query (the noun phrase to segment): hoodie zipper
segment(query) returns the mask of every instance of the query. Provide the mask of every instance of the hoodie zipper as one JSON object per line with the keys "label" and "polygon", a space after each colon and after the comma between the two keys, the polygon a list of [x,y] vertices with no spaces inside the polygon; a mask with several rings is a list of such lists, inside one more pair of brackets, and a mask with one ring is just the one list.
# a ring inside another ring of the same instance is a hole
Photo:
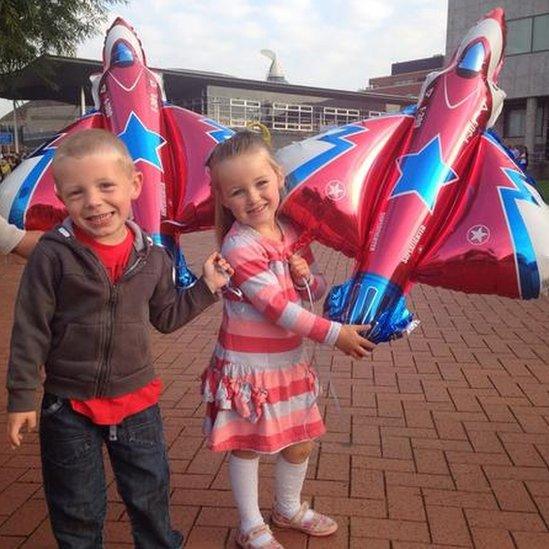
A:
{"label": "hoodie zipper", "polygon": [[110,285],[109,289],[108,312],[106,331],[107,336],[106,338],[101,357],[101,363],[97,382],[96,395],[98,397],[102,397],[104,392],[105,386],[110,373],[110,362],[109,358],[112,344],[112,327],[114,323],[118,289],[117,285]]}
{"label": "hoodie zipper", "polygon": [[107,305],[109,309],[106,328],[106,337],[102,346],[102,351],[99,360],[100,360],[99,369],[96,379],[94,395],[98,398],[102,396],[107,375],[108,363],[108,356],[109,356],[112,337],[112,325],[114,321],[115,312],[114,285],[112,284],[104,267],[94,253],[88,248],[84,247],[83,249],[86,256],[90,258],[100,273],[101,277],[105,283],[108,291],[108,296]]}
{"label": "hoodie zipper", "polygon": [[102,361],[100,368],[96,389],[96,397],[103,397],[110,376],[111,368],[111,363],[110,358],[113,339],[113,328],[115,320],[115,316],[118,299],[118,294],[119,284],[123,281],[128,279],[132,273],[136,271],[138,267],[142,267],[146,261],[139,256],[123,274],[115,284],[111,282],[102,265],[101,266],[109,285],[108,315],[107,320],[106,331],[107,335],[101,359]]}
{"label": "hoodie zipper", "polygon": [[103,397],[110,374],[111,366],[109,358],[110,357],[113,337],[112,330],[114,324],[118,299],[118,293],[119,283],[126,279],[140,266],[144,265],[145,261],[140,255],[123,274],[116,283],[112,283],[103,265],[91,250],[84,248],[85,252],[92,260],[101,273],[101,275],[107,286],[109,294],[107,302],[108,312],[106,328],[106,337],[102,348],[102,352],[100,358],[100,364],[95,386],[95,396],[99,398]]}
{"label": "hoodie zipper", "polygon": [[137,251],[138,256],[134,262],[126,270],[115,284],[112,283],[102,263],[90,249],[84,246],[81,246],[74,236],[65,228],[62,229],[65,231],[60,233],[66,238],[62,239],[76,252],[80,255],[90,258],[95,267],[100,271],[100,275],[105,282],[109,293],[107,304],[108,305],[107,334],[102,350],[100,361],[99,371],[96,380],[94,393],[96,397],[102,397],[104,393],[110,375],[111,365],[109,360],[112,344],[112,329],[114,324],[116,309],[118,298],[118,288],[119,283],[128,279],[138,268],[142,268],[147,262],[147,258],[143,255],[142,251]]}

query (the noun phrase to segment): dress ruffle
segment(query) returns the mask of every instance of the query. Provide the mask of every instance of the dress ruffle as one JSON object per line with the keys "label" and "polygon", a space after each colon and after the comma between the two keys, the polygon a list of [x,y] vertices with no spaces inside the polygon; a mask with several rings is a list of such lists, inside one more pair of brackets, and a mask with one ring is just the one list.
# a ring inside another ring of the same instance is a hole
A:
{"label": "dress ruffle", "polygon": [[[300,363],[284,369],[264,370],[253,368],[248,365],[231,363],[214,357],[211,366],[204,371],[202,378],[202,397],[204,402],[211,405],[216,411],[225,410],[233,410],[241,417],[254,424],[265,414],[269,415],[269,409],[277,403],[286,400],[296,397],[305,397],[305,407],[314,406],[319,394],[319,382],[315,370],[307,363]],[[297,383],[300,388],[299,392],[291,393],[290,388]]]}

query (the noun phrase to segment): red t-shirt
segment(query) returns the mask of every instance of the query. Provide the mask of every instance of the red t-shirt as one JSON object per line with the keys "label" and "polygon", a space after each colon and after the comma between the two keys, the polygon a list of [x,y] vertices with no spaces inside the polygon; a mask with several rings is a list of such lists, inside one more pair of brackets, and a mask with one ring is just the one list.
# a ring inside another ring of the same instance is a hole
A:
{"label": "red t-shirt", "polygon": [[[88,417],[93,423],[101,425],[115,425],[120,423],[127,417],[137,413],[157,403],[162,388],[160,379],[154,379],[147,385],[130,393],[116,397],[104,398],[95,398],[83,401],[71,399],[71,405],[74,410]],[[127,228],[127,235],[122,243],[114,245],[108,245],[100,243],[80,228],[74,225],[74,233],[77,239],[92,250],[97,256],[105,268],[110,279],[115,284],[124,271],[129,259],[135,238],[131,230]]]}

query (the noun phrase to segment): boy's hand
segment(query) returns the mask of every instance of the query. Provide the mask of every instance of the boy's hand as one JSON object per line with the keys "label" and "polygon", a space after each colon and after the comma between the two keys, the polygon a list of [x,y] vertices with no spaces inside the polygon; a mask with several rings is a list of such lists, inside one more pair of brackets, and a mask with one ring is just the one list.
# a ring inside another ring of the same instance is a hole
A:
{"label": "boy's hand", "polygon": [[308,264],[306,260],[297,254],[293,254],[289,259],[290,273],[294,282],[299,285],[303,285],[305,281],[309,282],[311,277],[311,272]]}
{"label": "boy's hand", "polygon": [[234,274],[234,270],[228,262],[223,258],[219,252],[214,252],[208,257],[203,266],[203,272],[204,280],[209,288],[213,293],[225,286],[228,282],[230,277]]}
{"label": "boy's hand", "polygon": [[31,432],[36,428],[37,422],[37,415],[35,411],[28,412],[18,412],[8,413],[7,431],[8,439],[12,449],[14,449],[20,446],[23,438],[21,431],[23,427],[27,424],[27,432]]}
{"label": "boy's hand", "polygon": [[371,353],[375,347],[375,344],[367,339],[361,336],[359,332],[365,332],[369,330],[371,326],[369,325],[342,325],[339,335],[336,341],[335,346],[347,355],[357,359],[361,359]]}

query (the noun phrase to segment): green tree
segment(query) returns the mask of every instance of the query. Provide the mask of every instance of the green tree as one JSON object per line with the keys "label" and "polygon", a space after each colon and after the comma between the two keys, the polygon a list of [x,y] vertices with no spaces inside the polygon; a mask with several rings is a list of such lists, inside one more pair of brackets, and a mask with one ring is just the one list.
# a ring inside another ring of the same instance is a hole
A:
{"label": "green tree", "polygon": [[63,55],[74,55],[77,45],[97,32],[100,24],[107,19],[110,6],[127,2],[127,0],[0,0],[0,73],[8,73],[19,69],[41,55],[48,53]]}

